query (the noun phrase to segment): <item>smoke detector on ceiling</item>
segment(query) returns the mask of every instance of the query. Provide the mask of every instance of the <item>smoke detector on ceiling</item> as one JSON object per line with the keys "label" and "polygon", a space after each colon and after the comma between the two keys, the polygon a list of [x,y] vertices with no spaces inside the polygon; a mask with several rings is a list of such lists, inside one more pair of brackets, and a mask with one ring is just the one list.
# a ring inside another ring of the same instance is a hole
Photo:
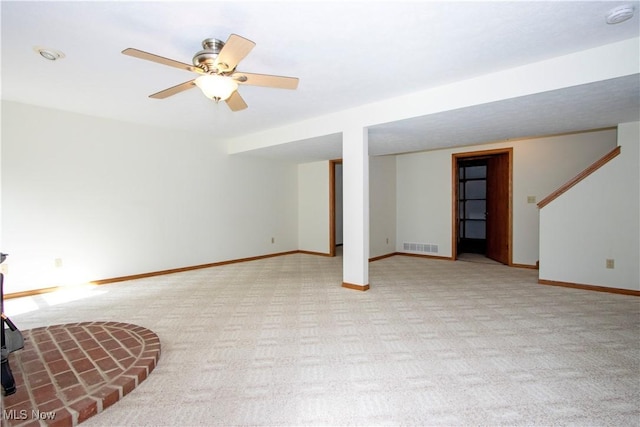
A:
{"label": "smoke detector on ceiling", "polygon": [[625,21],[633,17],[634,13],[634,7],[630,5],[623,5],[614,8],[609,11],[606,16],[606,22],[609,24],[617,24]]}

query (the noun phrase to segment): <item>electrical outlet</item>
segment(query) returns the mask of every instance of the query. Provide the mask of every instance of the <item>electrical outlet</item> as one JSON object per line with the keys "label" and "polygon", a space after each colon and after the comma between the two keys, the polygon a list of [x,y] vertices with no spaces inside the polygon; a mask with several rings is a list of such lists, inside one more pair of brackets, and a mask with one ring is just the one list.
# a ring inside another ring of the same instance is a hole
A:
{"label": "electrical outlet", "polygon": [[614,259],[606,259],[606,268],[609,269],[614,269]]}
{"label": "electrical outlet", "polygon": [[531,204],[536,203],[536,196],[527,196],[527,203]]}
{"label": "electrical outlet", "polygon": [[54,264],[56,268],[58,268],[62,267],[63,263],[61,258],[57,258],[54,260]]}

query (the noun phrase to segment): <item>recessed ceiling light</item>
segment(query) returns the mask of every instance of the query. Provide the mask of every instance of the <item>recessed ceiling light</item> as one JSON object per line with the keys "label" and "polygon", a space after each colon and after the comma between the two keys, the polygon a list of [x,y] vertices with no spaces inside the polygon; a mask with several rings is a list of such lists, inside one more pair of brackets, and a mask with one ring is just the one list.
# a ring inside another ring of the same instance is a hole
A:
{"label": "recessed ceiling light", "polygon": [[43,47],[37,46],[32,49],[44,58],[51,61],[55,61],[59,59],[61,59],[65,57],[64,53],[54,49]]}
{"label": "recessed ceiling light", "polygon": [[614,8],[609,11],[606,16],[606,22],[609,24],[617,24],[625,21],[633,17],[634,13],[634,7],[630,5],[623,5]]}

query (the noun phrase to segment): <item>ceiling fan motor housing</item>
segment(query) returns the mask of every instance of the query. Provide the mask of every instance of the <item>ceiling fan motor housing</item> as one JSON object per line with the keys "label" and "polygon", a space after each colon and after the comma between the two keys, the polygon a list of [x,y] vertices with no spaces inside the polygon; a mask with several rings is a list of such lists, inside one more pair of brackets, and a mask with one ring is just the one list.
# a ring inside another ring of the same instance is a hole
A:
{"label": "ceiling fan motor housing", "polygon": [[212,38],[208,38],[202,41],[203,50],[196,53],[193,58],[193,64],[207,72],[217,73],[219,71],[228,71],[223,69],[219,70],[221,64],[216,64],[216,60],[225,43],[219,40]]}

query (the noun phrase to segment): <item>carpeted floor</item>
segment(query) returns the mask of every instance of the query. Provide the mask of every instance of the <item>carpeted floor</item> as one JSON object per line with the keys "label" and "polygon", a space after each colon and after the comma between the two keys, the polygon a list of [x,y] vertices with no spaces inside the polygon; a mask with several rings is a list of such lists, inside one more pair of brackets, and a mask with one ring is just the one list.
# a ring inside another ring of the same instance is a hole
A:
{"label": "carpeted floor", "polygon": [[396,256],[370,263],[370,291],[362,292],[341,288],[341,259],[298,254],[91,288],[70,294],[75,300],[65,301],[52,295],[7,301],[6,312],[23,330],[52,324],[91,321],[129,322],[155,331],[162,344],[162,358],[149,378],[119,402],[82,424],[87,426],[296,425],[436,425],[457,426],[480,425],[533,426],[566,425],[638,426],[640,418],[640,298],[629,296],[537,285],[537,271],[487,264]]}
{"label": "carpeted floor", "polygon": [[457,261],[473,262],[489,264],[493,264],[495,265],[500,264],[499,262],[485,256],[485,255],[473,253],[457,253]]}

